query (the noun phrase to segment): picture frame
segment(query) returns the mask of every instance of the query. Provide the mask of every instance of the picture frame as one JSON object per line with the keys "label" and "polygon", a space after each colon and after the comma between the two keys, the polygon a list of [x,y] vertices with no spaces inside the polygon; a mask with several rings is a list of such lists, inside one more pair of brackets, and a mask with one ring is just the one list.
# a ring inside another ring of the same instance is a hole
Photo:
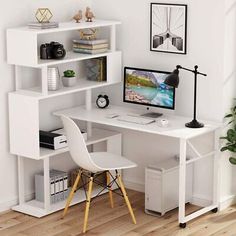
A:
{"label": "picture frame", "polygon": [[180,4],[158,3],[151,3],[150,8],[150,49],[151,51],[167,53],[183,54],[187,54],[187,4]]}

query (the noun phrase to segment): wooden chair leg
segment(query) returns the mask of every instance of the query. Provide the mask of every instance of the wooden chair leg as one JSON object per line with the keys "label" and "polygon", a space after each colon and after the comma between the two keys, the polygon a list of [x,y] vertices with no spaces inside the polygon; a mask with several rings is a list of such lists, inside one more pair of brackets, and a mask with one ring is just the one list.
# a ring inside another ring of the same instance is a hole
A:
{"label": "wooden chair leg", "polygon": [[71,191],[67,200],[66,205],[63,212],[62,218],[64,218],[64,217],[67,213],[69,206],[73,198],[75,192],[79,183],[81,177],[82,171],[79,171],[79,172],[73,186]]}
{"label": "wooden chair leg", "polygon": [[[107,188],[109,188],[109,195],[111,208],[115,208],[114,207],[113,195],[111,186]],[[107,180],[107,185],[110,184],[110,174],[107,170],[106,174]]]}
{"label": "wooden chair leg", "polygon": [[88,190],[87,195],[86,205],[85,212],[84,220],[83,233],[85,233],[87,229],[88,217],[89,213],[89,209],[91,200],[91,196],[93,184],[93,176],[90,177],[90,178]]}
{"label": "wooden chair leg", "polygon": [[117,179],[118,177],[118,182],[120,187],[125,200],[126,204],[128,208],[134,224],[136,224],[136,220],[134,215],[133,210],[127,195],[124,185],[121,178],[120,174],[118,174]]}

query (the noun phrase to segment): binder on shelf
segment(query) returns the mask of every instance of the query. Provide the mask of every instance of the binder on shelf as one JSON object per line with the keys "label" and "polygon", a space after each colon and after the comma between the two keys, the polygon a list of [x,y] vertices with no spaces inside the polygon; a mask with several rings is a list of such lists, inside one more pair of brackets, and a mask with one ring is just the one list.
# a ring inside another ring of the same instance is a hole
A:
{"label": "binder on shelf", "polygon": [[[53,204],[66,199],[68,195],[68,174],[65,172],[57,170],[50,170],[50,200],[51,204]],[[37,201],[44,202],[44,174],[42,173],[35,175],[35,196]]]}

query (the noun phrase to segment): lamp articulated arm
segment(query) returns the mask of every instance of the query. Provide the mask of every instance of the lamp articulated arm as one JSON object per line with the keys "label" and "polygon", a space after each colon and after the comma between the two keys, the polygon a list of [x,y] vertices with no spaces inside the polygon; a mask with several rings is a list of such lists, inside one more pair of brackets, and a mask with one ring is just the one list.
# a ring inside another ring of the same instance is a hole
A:
{"label": "lamp articulated arm", "polygon": [[207,74],[199,72],[198,70],[198,66],[196,65],[195,64],[194,70],[189,69],[181,66],[182,65],[178,65],[177,64],[176,69],[180,70],[178,69],[181,69],[192,72],[192,73],[197,74],[204,76],[207,76]]}

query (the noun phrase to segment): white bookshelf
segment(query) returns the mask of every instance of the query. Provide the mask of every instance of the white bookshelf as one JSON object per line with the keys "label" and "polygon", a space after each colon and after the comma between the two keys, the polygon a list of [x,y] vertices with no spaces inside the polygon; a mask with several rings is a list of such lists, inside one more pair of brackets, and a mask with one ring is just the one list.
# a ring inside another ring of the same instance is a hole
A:
{"label": "white bookshelf", "polygon": [[[121,59],[122,53],[116,50],[116,26],[122,23],[118,21],[100,20],[96,19],[93,23],[85,22],[80,23],[70,22],[60,23],[58,28],[40,30],[38,29],[30,29],[26,26],[22,27],[7,29],[7,62],[13,66],[15,70],[15,83],[16,91],[9,93],[9,116],[10,138],[10,152],[18,157],[18,174],[19,204],[12,209],[37,217],[41,217],[64,208],[65,201],[52,205],[50,203],[49,194],[49,183],[50,157],[68,152],[68,148],[64,148],[57,150],[44,149],[39,147],[39,137],[40,123],[39,119],[41,110],[40,107],[41,102],[51,98],[57,98],[65,95],[85,92],[85,108],[90,110],[92,101],[92,93],[93,89],[114,85],[121,82],[122,73],[121,69],[122,65]],[[45,37],[48,38],[52,37],[62,44],[68,43],[68,36],[72,46],[73,35],[79,35],[78,30],[89,28],[103,28],[102,33],[105,32],[104,38],[108,39],[109,45],[109,50],[104,53],[93,55],[77,53],[67,50],[66,57],[61,60],[43,60],[39,59],[39,49],[41,44],[51,42],[49,41],[43,41]],[[84,65],[80,63],[91,58],[106,57],[106,66],[107,80],[103,82],[90,81],[85,77],[78,78],[76,86],[70,87],[62,87],[56,91],[48,91],[47,71],[48,67],[56,66],[59,68],[72,63],[77,66]],[[40,203],[34,200],[26,202],[25,197],[24,158],[29,158],[34,160],[43,162],[43,169],[45,177],[44,186],[44,202]],[[87,122],[87,130],[89,137],[87,141],[87,145],[93,145],[95,151],[97,143],[105,142],[107,146],[107,150],[117,154],[121,154],[121,135],[116,132],[96,129],[92,129],[91,123]],[[27,67],[33,70],[40,70],[40,84],[36,87],[25,88],[22,74],[21,67]],[[73,205],[86,199],[80,197],[74,199]]]}

